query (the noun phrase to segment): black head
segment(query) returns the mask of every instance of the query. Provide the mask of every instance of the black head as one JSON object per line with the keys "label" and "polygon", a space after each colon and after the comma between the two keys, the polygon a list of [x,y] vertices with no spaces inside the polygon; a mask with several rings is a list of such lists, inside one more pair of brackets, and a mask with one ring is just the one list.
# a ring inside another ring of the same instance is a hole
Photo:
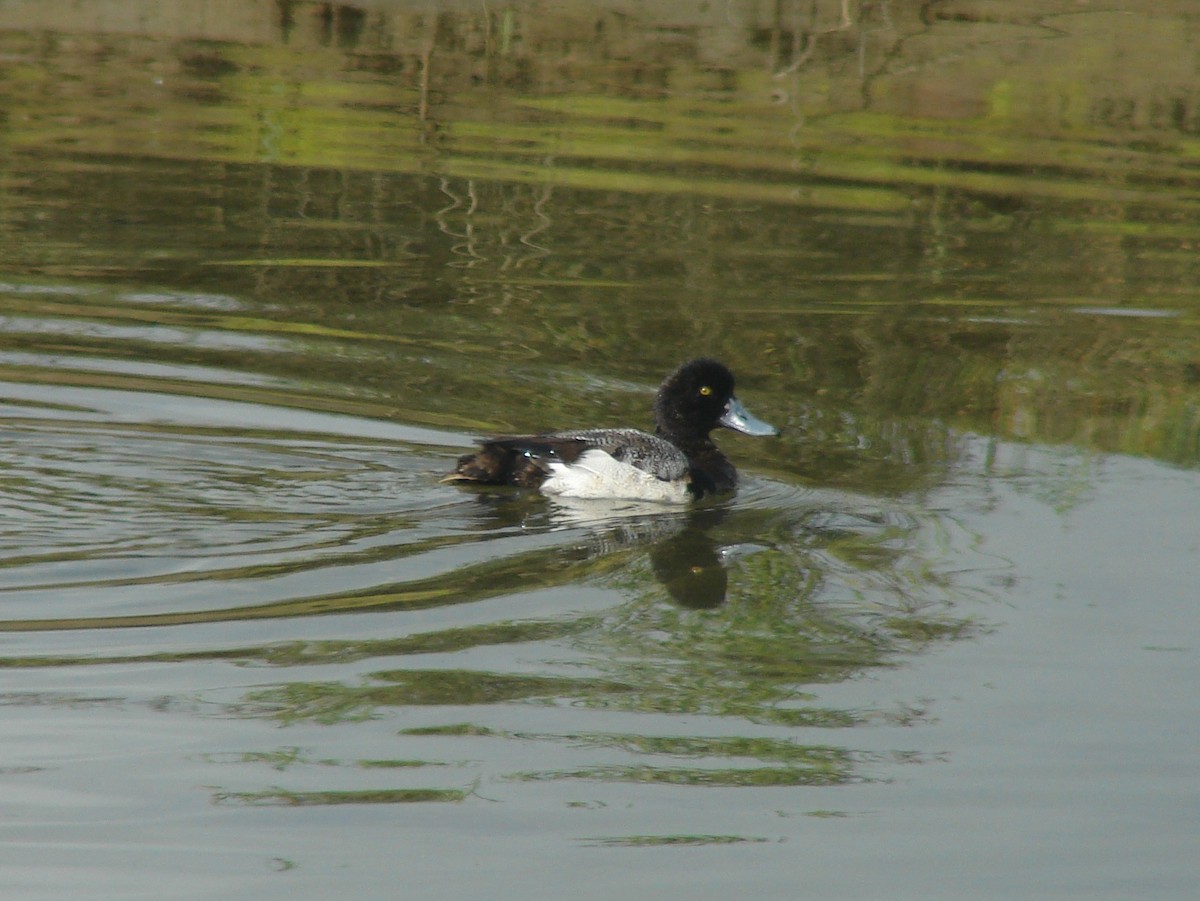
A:
{"label": "black head", "polygon": [[716,427],[723,426],[754,435],[778,435],[776,429],[749,414],[734,396],[734,376],[724,365],[712,359],[700,358],[684,364],[666,378],[660,388],[654,404],[655,421],[659,431],[666,436],[679,439],[705,437]]}

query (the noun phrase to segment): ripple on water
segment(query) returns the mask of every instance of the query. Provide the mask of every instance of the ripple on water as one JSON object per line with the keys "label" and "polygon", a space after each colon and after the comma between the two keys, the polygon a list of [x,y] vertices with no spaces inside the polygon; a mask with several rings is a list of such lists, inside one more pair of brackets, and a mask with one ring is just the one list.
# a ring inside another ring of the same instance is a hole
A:
{"label": "ripple on water", "polygon": [[[577,800],[581,784],[605,807],[629,786],[828,786],[861,781],[900,758],[856,749],[847,738],[801,741],[796,729],[834,730],[881,721],[913,721],[921,711],[839,708],[818,702],[811,688],[887,662],[919,641],[966,627],[928,580],[934,517],[883,501],[812,489],[747,471],[739,494],[683,509],[623,502],[577,504],[509,490],[467,490],[438,483],[467,437],[270,402],[279,384],[248,377],[241,387],[262,402],[213,399],[201,368],[167,374],[192,379],[196,395],[82,385],[4,383],[0,459],[8,485],[0,530],[0,631],[32,633],[6,664],[47,673],[11,695],[33,706],[85,709],[101,720],[136,703],[174,718],[218,719],[232,735],[188,783],[214,786],[211,797],[224,806],[462,800],[485,777],[494,796],[533,794],[560,809]],[[253,730],[255,723],[306,728],[339,724],[345,731],[278,740]],[[86,693],[73,669],[91,666]],[[116,708],[92,705],[93,698],[115,699]]]}
{"label": "ripple on water", "polygon": [[[454,532],[453,520],[441,525],[424,514],[439,501],[427,475],[436,464],[416,445],[320,437],[332,426],[319,414],[208,400],[185,403],[171,396],[97,389],[16,386],[1,435],[0,464],[6,473],[0,539],[5,619],[84,620],[98,616],[180,614],[303,598],[339,580],[314,577],[319,572],[343,571],[342,592],[374,583],[350,576],[393,548]],[[383,432],[382,424],[363,423],[363,431]]]}

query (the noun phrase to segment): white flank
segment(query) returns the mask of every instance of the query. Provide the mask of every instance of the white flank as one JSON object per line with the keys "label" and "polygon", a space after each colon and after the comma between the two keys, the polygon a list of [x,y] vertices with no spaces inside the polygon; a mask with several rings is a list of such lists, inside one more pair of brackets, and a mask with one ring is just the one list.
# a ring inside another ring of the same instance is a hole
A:
{"label": "white flank", "polygon": [[540,487],[541,493],[565,497],[599,499],[605,498],[636,499],[685,504],[690,498],[686,484],[683,480],[670,482],[662,480],[629,464],[619,462],[604,451],[592,449],[585,452],[572,464],[555,461],[549,464],[549,475]]}

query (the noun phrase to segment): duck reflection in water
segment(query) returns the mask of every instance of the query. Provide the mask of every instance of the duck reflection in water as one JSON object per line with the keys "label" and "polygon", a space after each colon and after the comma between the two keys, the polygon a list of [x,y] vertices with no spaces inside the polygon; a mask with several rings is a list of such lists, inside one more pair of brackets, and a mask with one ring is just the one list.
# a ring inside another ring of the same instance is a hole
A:
{"label": "duck reflection in water", "polygon": [[584,543],[573,551],[589,562],[613,555],[647,553],[654,577],[677,604],[688,608],[711,609],[725,601],[729,578],[727,568],[733,549],[724,547],[711,533],[731,512],[726,506],[664,512],[661,505],[642,502],[554,499],[549,506],[535,495],[517,495],[489,492],[477,494],[477,501],[487,509],[486,520],[478,526],[483,531],[519,526],[556,530],[568,528],[586,531]]}
{"label": "duck reflection in water", "polygon": [[695,609],[711,609],[719,606],[725,601],[728,584],[728,573],[718,544],[704,527],[689,523],[680,533],[657,543],[648,551],[655,576],[675,601],[682,606]]}
{"label": "duck reflection in water", "polygon": [[553,518],[559,522],[595,526],[594,549],[598,555],[639,548],[646,549],[656,579],[679,605],[696,609],[715,608],[725,601],[728,584],[728,551],[710,534],[731,512],[727,507],[692,508],[684,512],[663,513],[655,503],[586,501],[559,498],[553,502]]}

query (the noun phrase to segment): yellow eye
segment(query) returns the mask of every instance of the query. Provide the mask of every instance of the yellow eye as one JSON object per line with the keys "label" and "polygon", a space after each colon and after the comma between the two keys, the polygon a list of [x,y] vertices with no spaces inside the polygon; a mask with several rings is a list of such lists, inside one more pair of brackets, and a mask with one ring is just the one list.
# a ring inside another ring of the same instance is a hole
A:
{"label": "yellow eye", "polygon": [[707,386],[702,386],[699,390],[700,395],[706,397],[711,395],[712,391],[711,387]]}

